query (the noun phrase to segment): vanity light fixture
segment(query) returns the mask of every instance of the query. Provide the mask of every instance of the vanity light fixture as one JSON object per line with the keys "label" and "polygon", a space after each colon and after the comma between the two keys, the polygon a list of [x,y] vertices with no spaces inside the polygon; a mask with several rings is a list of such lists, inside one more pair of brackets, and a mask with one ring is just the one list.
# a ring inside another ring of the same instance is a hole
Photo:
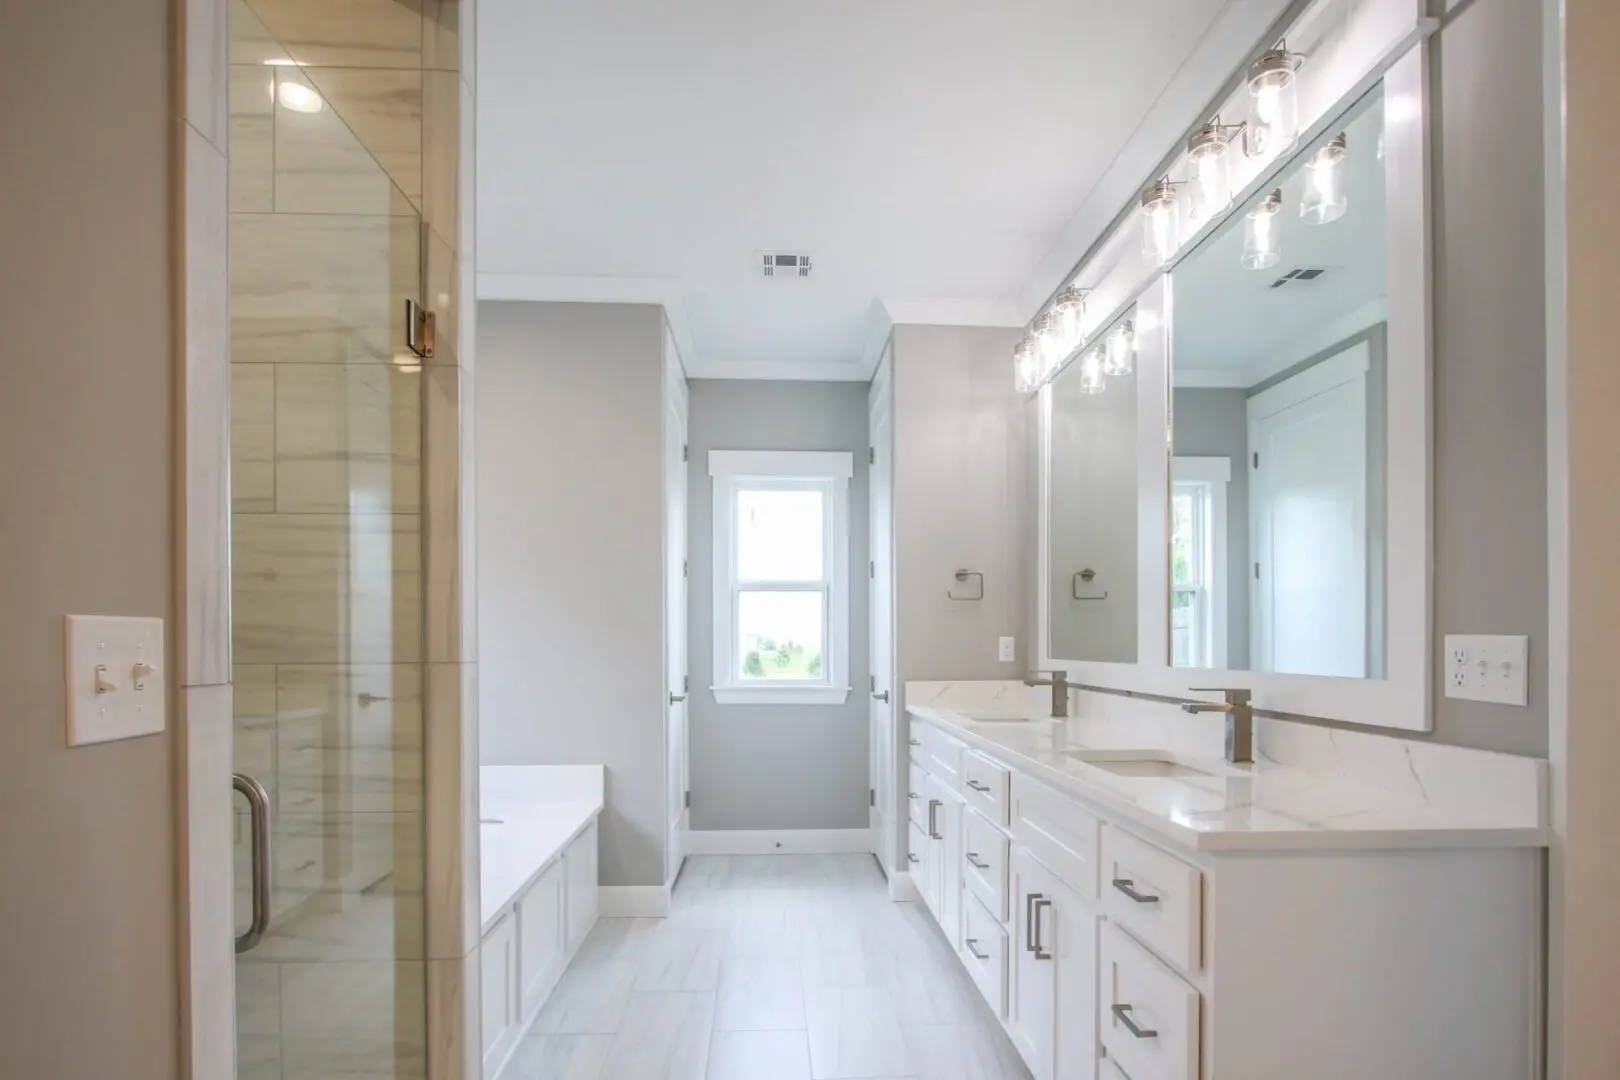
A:
{"label": "vanity light fixture", "polygon": [[1052,310],[1065,355],[1084,344],[1083,320],[1086,312],[1086,301],[1090,291],[1071,285],[1060,290],[1053,301]]}
{"label": "vanity light fixture", "polygon": [[1175,254],[1179,245],[1178,210],[1178,194],[1174,183],[1165,178],[1152,185],[1142,196],[1141,202],[1144,254],[1157,266],[1164,266]]}
{"label": "vanity light fixture", "polygon": [[1036,353],[1036,347],[1031,337],[1026,335],[1014,349],[1014,363],[1015,391],[1019,393],[1031,393],[1038,389],[1040,384],[1040,368]]}
{"label": "vanity light fixture", "polygon": [[1278,187],[1264,197],[1246,217],[1242,265],[1251,270],[1266,269],[1276,265],[1280,259],[1280,223],[1278,217],[1282,206],[1283,192]]}
{"label": "vanity light fixture", "polygon": [[1078,389],[1080,393],[1089,395],[1100,394],[1106,387],[1106,378],[1104,368],[1104,356],[1101,348],[1095,348],[1085,353],[1081,359]]}
{"label": "vanity light fixture", "polygon": [[1135,353],[1134,328],[1132,322],[1128,320],[1119,324],[1107,337],[1102,370],[1105,375],[1118,377],[1129,374],[1133,369]]}
{"label": "vanity light fixture", "polygon": [[1048,312],[1039,316],[1032,325],[1032,335],[1034,342],[1039,378],[1042,382],[1055,371],[1067,354],[1055,318]]}
{"label": "vanity light fixture", "polygon": [[283,107],[295,112],[311,114],[320,112],[324,104],[321,95],[310,87],[301,83],[278,79],[277,95],[280,103]]}
{"label": "vanity light fixture", "polygon": [[1232,137],[1242,126],[1222,125],[1217,118],[1198,127],[1187,140],[1187,153],[1191,170],[1191,190],[1190,211],[1193,222],[1202,224],[1229,207],[1232,199],[1229,150]]}
{"label": "vanity light fixture", "polygon": [[1305,186],[1300,208],[1300,215],[1305,224],[1314,225],[1330,223],[1342,217],[1348,208],[1344,180],[1345,162],[1348,155],[1346,135],[1341,132],[1311,155],[1305,169]]}
{"label": "vanity light fixture", "polygon": [[1265,53],[1251,63],[1248,74],[1248,104],[1244,136],[1245,152],[1256,158],[1273,158],[1292,147],[1298,136],[1298,94],[1297,71],[1304,58],[1302,54],[1290,53],[1284,41]]}

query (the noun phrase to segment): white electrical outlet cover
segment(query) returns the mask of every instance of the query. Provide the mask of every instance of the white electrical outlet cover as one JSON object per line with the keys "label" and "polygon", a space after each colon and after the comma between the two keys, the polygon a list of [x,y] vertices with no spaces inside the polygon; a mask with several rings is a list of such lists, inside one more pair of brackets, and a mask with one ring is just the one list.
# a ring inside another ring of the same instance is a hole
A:
{"label": "white electrical outlet cover", "polygon": [[65,638],[67,726],[67,744],[71,747],[119,740],[163,732],[165,726],[167,695],[163,619],[154,618],[67,615]]}
{"label": "white electrical outlet cover", "polygon": [[1447,635],[1445,639],[1444,693],[1447,698],[1520,706],[1528,705],[1528,637],[1521,635]]}
{"label": "white electrical outlet cover", "polygon": [[1013,662],[1016,658],[1016,646],[1014,637],[1004,636],[999,638],[998,647],[998,658],[1000,662]]}

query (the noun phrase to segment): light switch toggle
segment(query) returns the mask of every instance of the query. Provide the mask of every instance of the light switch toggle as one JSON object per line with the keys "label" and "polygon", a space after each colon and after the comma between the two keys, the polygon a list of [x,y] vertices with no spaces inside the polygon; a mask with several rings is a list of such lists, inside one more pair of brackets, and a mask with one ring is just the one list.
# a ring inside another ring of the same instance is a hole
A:
{"label": "light switch toggle", "polygon": [[135,690],[145,690],[145,679],[157,674],[157,669],[151,664],[143,660],[137,660],[133,666],[134,686]]}
{"label": "light switch toggle", "polygon": [[106,665],[97,665],[95,672],[95,693],[99,695],[113,692],[118,689],[117,684],[108,679]]}

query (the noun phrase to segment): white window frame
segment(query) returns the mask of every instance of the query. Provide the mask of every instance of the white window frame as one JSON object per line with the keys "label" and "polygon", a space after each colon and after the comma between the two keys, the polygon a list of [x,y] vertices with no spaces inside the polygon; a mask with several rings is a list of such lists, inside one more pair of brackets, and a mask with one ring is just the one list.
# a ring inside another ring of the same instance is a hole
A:
{"label": "white window frame", "polygon": [[[1200,554],[1202,563],[1198,582],[1180,588],[1197,588],[1201,601],[1200,620],[1203,624],[1201,637],[1206,649],[1193,657],[1189,667],[1225,668],[1228,661],[1228,591],[1231,585],[1227,580],[1227,497],[1231,474],[1231,459],[1218,456],[1176,456],[1172,463],[1172,497],[1181,491],[1193,491],[1203,496]],[[1172,595],[1179,589],[1172,572],[1170,590]]]}
{"label": "white window frame", "polygon": [[[780,451],[716,451],[708,452],[708,466],[713,484],[713,694],[719,704],[843,704],[849,695],[849,488],[854,466],[853,454],[846,452]],[[736,547],[736,509],[739,490],[778,490],[807,488],[824,490],[824,580],[820,583],[739,583],[737,576]],[[825,593],[822,679],[816,681],[744,680],[737,668],[737,596],[743,588],[761,585],[776,589],[798,588]]]}

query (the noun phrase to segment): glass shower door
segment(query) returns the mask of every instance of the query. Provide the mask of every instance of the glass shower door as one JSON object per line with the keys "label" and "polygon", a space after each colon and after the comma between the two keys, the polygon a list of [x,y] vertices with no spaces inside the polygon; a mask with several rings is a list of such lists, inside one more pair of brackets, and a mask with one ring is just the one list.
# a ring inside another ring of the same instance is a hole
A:
{"label": "glass shower door", "polygon": [[320,1080],[338,1076],[416,1080],[426,1075],[426,980],[424,919],[421,364],[406,342],[405,301],[423,298],[423,84],[420,7],[383,0],[324,6],[300,0],[233,0],[231,23],[230,230],[233,648],[235,772],[261,785],[267,800],[268,880],[255,875],[251,795],[236,799],[237,932],[251,930],[255,884],[263,883],[269,910],[261,936],[240,938],[237,962],[238,1076],[246,1080]]}

